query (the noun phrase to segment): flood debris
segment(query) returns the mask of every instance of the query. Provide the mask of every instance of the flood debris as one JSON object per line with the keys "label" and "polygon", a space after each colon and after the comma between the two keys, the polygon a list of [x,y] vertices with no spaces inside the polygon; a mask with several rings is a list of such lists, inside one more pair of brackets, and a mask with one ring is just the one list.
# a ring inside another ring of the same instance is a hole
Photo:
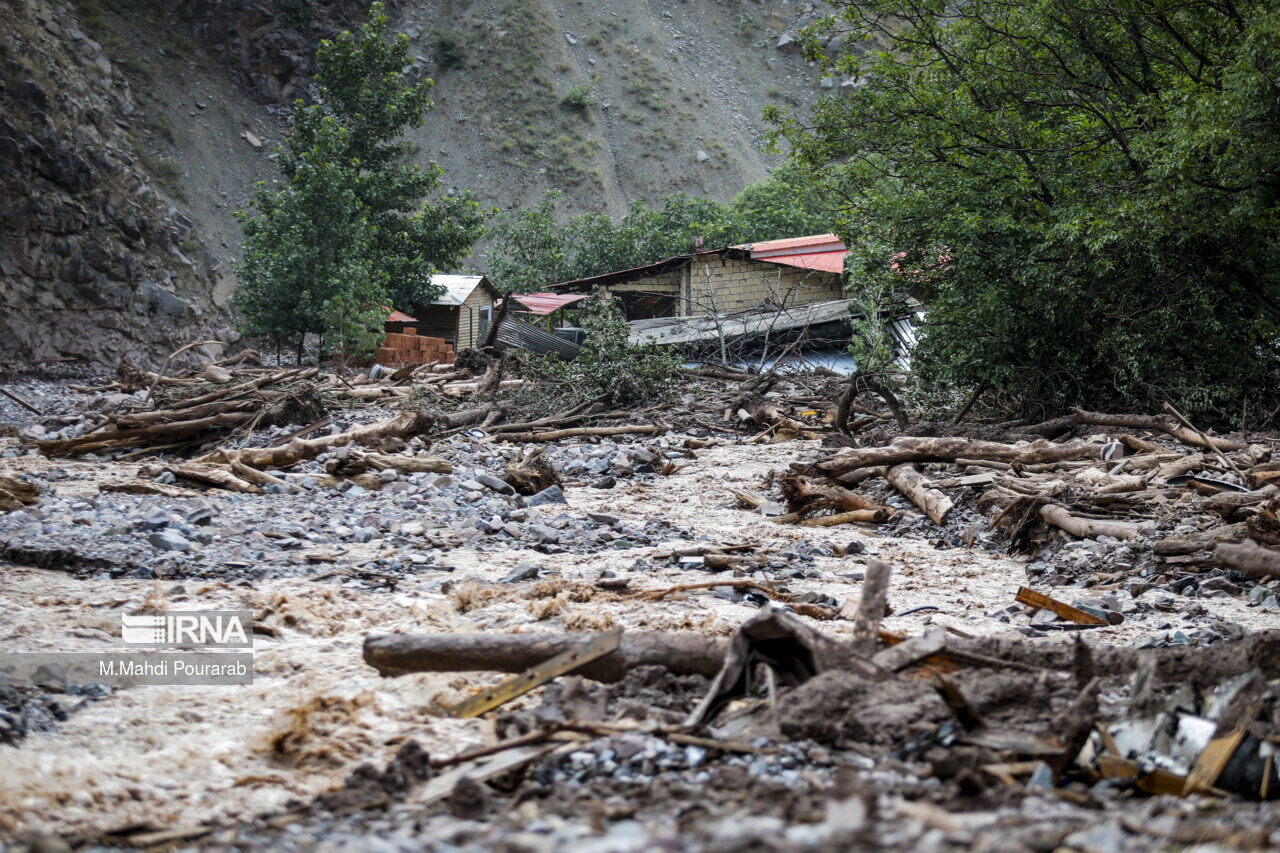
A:
{"label": "flood debris", "polygon": [[[43,690],[5,705],[18,775],[4,777],[33,808],[0,812],[2,822],[58,834],[77,844],[236,844],[262,850],[423,836],[454,847],[736,849],[763,838],[785,851],[868,845],[886,849],[1116,849],[1213,838],[1280,843],[1260,827],[1274,824],[1280,633],[1264,630],[1276,604],[1280,465],[1266,436],[1215,437],[1169,411],[1146,419],[1081,412],[1045,424],[917,425],[906,435],[872,392],[843,402],[870,413],[835,428],[847,378],[690,369],[698,388],[627,410],[596,400],[529,405],[531,376],[464,358],[464,367],[416,365],[393,371],[258,367],[249,359],[130,371],[66,395],[64,385],[22,385],[44,417],[14,404],[16,435],[0,438],[0,495],[24,495],[0,511],[0,556],[18,587],[1,595],[44,644],[110,641],[110,606],[222,604],[253,609],[262,685],[187,709],[135,688],[93,698],[93,714],[36,719],[40,708],[73,711],[80,701]],[[33,740],[75,745],[76,776],[111,791],[115,773],[89,757],[105,747],[104,719],[129,747],[182,730],[199,754],[220,749],[236,771],[129,784],[101,803],[78,804]],[[289,397],[316,403],[273,417],[267,410]]]}

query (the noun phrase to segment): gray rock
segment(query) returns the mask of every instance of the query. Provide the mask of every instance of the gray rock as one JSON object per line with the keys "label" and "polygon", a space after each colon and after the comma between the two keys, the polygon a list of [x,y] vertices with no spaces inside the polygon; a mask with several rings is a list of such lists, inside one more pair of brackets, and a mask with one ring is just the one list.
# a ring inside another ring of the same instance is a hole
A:
{"label": "gray rock", "polygon": [[800,46],[794,35],[788,32],[784,32],[779,37],[776,43],[775,48],[779,51],[789,54],[797,52]]}
{"label": "gray rock", "polygon": [[490,489],[501,494],[510,495],[515,495],[515,490],[511,485],[500,479],[488,473],[480,473],[475,478],[477,482]]}
{"label": "gray rock", "polygon": [[698,150],[696,154],[696,158],[697,162],[704,162],[710,160],[710,155],[706,151],[702,150]]}
{"label": "gray rock", "polygon": [[539,541],[545,543],[559,543],[561,536],[560,532],[548,526],[540,524],[529,525],[527,530],[531,535]]}
{"label": "gray rock", "polygon": [[147,540],[156,550],[166,551],[189,552],[193,550],[193,545],[176,530],[167,528],[151,533]]}
{"label": "gray rock", "polygon": [[526,499],[525,504],[526,507],[534,507],[553,504],[569,504],[560,487],[554,485]]}

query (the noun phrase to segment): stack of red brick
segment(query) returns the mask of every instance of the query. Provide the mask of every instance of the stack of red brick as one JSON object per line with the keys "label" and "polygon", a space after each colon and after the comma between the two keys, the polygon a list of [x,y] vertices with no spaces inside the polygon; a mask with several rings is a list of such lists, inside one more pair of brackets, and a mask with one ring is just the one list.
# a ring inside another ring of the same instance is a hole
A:
{"label": "stack of red brick", "polygon": [[399,366],[407,364],[453,363],[455,359],[453,347],[446,343],[444,339],[417,335],[417,328],[405,328],[403,333],[389,333],[381,346],[375,350],[375,359],[377,363],[387,366]]}

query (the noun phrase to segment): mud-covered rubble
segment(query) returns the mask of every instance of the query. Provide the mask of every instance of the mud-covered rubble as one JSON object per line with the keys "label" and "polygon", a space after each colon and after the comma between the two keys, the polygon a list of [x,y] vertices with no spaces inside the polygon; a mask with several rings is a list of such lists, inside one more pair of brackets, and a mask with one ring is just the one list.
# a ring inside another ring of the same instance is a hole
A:
{"label": "mud-covered rubble", "polygon": [[[328,459],[324,454],[289,476],[286,486],[267,486],[264,495],[245,495],[215,490],[179,499],[92,490],[83,468],[52,467],[24,476],[52,493],[38,506],[0,516],[0,550],[10,562],[75,571],[95,576],[248,579],[293,574],[321,574],[326,561],[352,545],[369,544],[380,552],[361,566],[389,575],[411,571],[448,571],[448,548],[464,543],[480,551],[526,547],[547,554],[624,550],[689,535],[687,529],[658,512],[641,525],[604,514],[572,510],[558,485],[530,497],[518,496],[500,477],[519,450],[496,451],[464,435],[431,446],[431,455],[447,457],[455,466],[453,474],[382,472],[377,491],[345,480],[330,488],[316,485]],[[552,462],[560,471],[606,471],[641,482],[655,476],[651,462],[633,462],[685,454],[672,449],[674,438],[628,445],[610,441],[595,445],[555,447]],[[53,486],[64,483],[88,486],[81,495],[59,495]],[[421,451],[425,443],[413,438],[405,450]],[[163,473],[154,478],[159,483],[174,483],[172,474]]]}
{"label": "mud-covered rubble", "polygon": [[[1073,766],[1052,753],[1093,675],[1099,732],[1162,713],[1160,725],[1210,713],[1199,698],[1171,707],[1140,706],[1134,673],[1144,655],[1159,655],[1157,695],[1189,681],[1210,689],[1255,666],[1264,676],[1242,757],[1275,735],[1275,640],[1264,629],[1278,584],[1208,566],[1216,530],[1245,529],[1266,503],[1212,513],[1184,483],[1157,484],[1169,500],[1131,506],[1141,517],[1131,538],[1069,536],[1048,527],[1000,524],[994,488],[1038,488],[1050,473],[922,461],[916,471],[953,504],[940,525],[898,482],[870,475],[831,494],[799,484],[813,512],[788,513],[787,474],[810,478],[824,427],[801,387],[779,391],[752,378],[755,397],[739,405],[733,383],[668,421],[658,409],[588,419],[591,430],[538,442],[538,433],[576,427],[572,412],[525,428],[487,402],[476,381],[413,377],[412,387],[325,379],[326,417],[205,436],[176,455],[148,447],[52,459],[31,442],[100,429],[108,398],[142,412],[208,393],[206,381],[188,373],[152,407],[133,390],[80,395],[41,436],[0,437],[0,470],[38,488],[40,502],[0,515],[0,555],[24,589],[58,592],[14,605],[56,619],[35,641],[45,649],[71,638],[104,643],[104,607],[250,607],[262,640],[260,686],[201,705],[189,718],[161,703],[235,773],[216,785],[197,774],[136,794],[138,809],[166,816],[121,829],[127,804],[75,800],[73,840],[143,845],[165,840],[262,849],[779,849],[1143,849],[1176,843],[1272,844],[1273,807],[1237,793],[1154,794],[1142,787],[1164,755],[1153,740],[1124,758],[1096,737]],[[359,661],[359,643],[380,636],[541,638],[618,628],[720,648],[743,623],[778,612],[841,644],[860,632],[872,557],[895,567],[870,667],[797,674],[757,668],[701,726],[688,722],[711,694],[709,679],[646,666],[609,685],[565,675],[480,721],[448,718],[447,711],[514,668],[488,663],[385,679]],[[74,744],[94,779],[111,790],[117,778],[96,742],[107,719],[146,729],[129,704],[157,697],[134,687],[99,699],[109,711],[33,718],[36,743]],[[40,813],[24,820],[0,797],[0,818],[25,827],[56,828],[54,778],[13,783]],[[1076,473],[1120,461],[1066,465],[1068,487],[1051,495],[1083,518],[1100,487]],[[187,476],[193,463],[227,470],[254,456],[264,477],[227,488]],[[418,409],[424,388],[435,409],[419,434],[376,435],[376,428]],[[1023,601],[1024,584],[1089,617],[1087,626]],[[35,690],[23,707],[73,709],[67,698]],[[975,717],[942,696],[932,677],[948,679]],[[513,478],[537,447],[547,470]],[[38,761],[29,732],[16,759],[26,768]],[[441,385],[457,382],[458,400],[444,406]],[[1219,473],[1208,463],[1191,470],[1204,481]],[[307,450],[271,464],[279,448]],[[149,738],[177,736],[161,723]],[[1186,455],[1167,441],[1159,453]]]}

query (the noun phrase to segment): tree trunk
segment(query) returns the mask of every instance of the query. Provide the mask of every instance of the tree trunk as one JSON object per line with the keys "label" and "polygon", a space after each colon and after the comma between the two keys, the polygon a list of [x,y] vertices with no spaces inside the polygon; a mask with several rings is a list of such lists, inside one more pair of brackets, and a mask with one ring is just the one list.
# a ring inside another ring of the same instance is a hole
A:
{"label": "tree trunk", "polygon": [[1110,522],[1080,518],[1072,515],[1063,507],[1053,504],[1046,504],[1040,508],[1041,517],[1050,524],[1078,538],[1096,538],[1103,535],[1118,539],[1129,540],[1138,537],[1134,526],[1121,522]]}
{"label": "tree trunk", "polygon": [[911,500],[937,525],[942,526],[954,505],[947,495],[932,486],[930,480],[918,471],[913,464],[905,463],[886,469],[885,478],[900,492]]}
{"label": "tree trunk", "polygon": [[[562,653],[579,647],[592,636],[583,633],[554,635],[496,634],[399,634],[367,637],[364,644],[364,660],[385,676],[397,676],[414,672],[492,671],[519,673]],[[728,643],[727,639],[691,634],[673,634],[665,632],[626,632],[622,637],[616,650],[584,665],[572,672],[597,681],[614,682],[621,680],[631,668],[647,665],[659,665],[678,675],[696,674],[711,678],[719,671]]]}
{"label": "tree trunk", "polygon": [[955,437],[921,437],[903,436],[886,446],[845,450],[817,463],[815,468],[832,479],[859,468],[875,468],[912,462],[941,461],[949,462],[961,458],[1004,462],[1013,465],[1020,465],[1100,458],[1100,445],[1084,443],[1051,444],[1046,442],[1012,445]]}

